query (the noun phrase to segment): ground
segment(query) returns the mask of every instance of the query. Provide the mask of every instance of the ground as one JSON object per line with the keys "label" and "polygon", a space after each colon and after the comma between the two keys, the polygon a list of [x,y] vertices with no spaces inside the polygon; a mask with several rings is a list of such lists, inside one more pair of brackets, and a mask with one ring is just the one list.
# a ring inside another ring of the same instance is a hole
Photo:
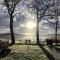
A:
{"label": "ground", "polygon": [[48,60],[48,59],[45,55],[41,49],[41,48],[36,45],[28,45],[30,46],[26,45],[14,45],[9,47],[11,50],[10,54],[9,54],[5,57],[4,58],[0,58],[0,60]]}

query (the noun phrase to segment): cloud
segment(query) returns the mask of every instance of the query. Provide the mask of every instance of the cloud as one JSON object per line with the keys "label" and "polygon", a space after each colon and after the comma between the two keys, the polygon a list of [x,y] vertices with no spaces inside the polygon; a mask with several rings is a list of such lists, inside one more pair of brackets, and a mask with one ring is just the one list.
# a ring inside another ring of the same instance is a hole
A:
{"label": "cloud", "polygon": [[10,29],[9,28],[5,29],[7,28],[3,29],[0,29],[0,34],[5,33],[9,33],[10,31]]}
{"label": "cloud", "polygon": [[[27,7],[25,3],[23,5],[23,2],[24,0],[20,2],[16,7],[15,12],[19,12],[20,10],[20,14],[17,14],[14,18],[14,32],[17,33],[25,33],[30,32],[35,34],[36,30],[37,29],[35,29],[31,30],[33,29],[29,30],[26,28],[26,23],[30,21],[34,21],[36,24],[37,19],[36,21],[36,15],[30,13],[27,9]],[[1,32],[5,33],[9,32],[9,27],[10,23],[9,14],[3,10],[6,8],[4,7],[2,11],[1,9],[2,5],[1,7],[0,5],[0,25],[1,23],[0,27],[1,29],[0,30],[0,34]],[[41,34],[46,33],[54,33],[54,28],[51,26],[50,25],[48,22],[49,21],[43,20],[42,20],[39,25],[39,29]],[[54,20],[48,20],[52,22],[53,21],[54,23]]]}

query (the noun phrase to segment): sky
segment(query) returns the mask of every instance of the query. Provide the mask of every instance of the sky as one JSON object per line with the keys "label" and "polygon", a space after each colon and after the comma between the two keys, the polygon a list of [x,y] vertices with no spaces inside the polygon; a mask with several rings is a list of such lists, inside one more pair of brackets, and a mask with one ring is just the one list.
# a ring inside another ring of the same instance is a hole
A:
{"label": "sky", "polygon": [[[18,13],[20,10],[20,14],[17,14],[14,18],[14,33],[21,34],[26,34],[35,35],[36,34],[36,23],[37,19],[35,14],[31,14],[27,8],[26,5],[21,2],[16,6],[16,7],[15,11],[17,11],[13,13]],[[0,34],[5,33],[9,33],[10,31],[9,26],[10,22],[9,24],[10,21],[8,12],[5,11],[6,7],[5,6],[1,6],[0,4]],[[54,34],[55,32],[55,28],[52,27],[51,24],[49,24],[46,20],[42,20],[39,25],[39,32],[41,33],[38,33],[42,35],[45,34]],[[34,22],[35,25],[35,27],[30,29],[27,27],[27,24],[29,24],[29,22],[33,22],[32,24],[32,26]],[[57,32],[60,33],[60,31]],[[28,3],[29,3],[29,2],[28,1]],[[2,7],[3,7],[3,8],[2,9]]]}

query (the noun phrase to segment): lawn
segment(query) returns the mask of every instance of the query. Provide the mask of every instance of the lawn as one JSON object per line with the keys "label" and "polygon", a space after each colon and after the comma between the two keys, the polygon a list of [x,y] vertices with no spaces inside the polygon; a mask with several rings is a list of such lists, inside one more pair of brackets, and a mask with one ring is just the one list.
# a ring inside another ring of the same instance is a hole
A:
{"label": "lawn", "polygon": [[31,46],[25,45],[14,45],[9,47],[11,50],[10,55],[9,53],[6,57],[2,58],[0,58],[0,60],[48,60],[48,59],[45,55],[41,49],[41,48],[36,45],[29,45]]}

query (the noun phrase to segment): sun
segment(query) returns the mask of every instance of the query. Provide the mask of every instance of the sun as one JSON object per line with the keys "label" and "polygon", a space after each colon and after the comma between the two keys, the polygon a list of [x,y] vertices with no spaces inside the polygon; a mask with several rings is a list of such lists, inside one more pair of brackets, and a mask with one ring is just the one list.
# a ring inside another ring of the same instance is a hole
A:
{"label": "sun", "polygon": [[26,25],[28,29],[32,29],[36,27],[36,23],[32,22],[34,21],[29,21],[29,23],[28,21]]}

